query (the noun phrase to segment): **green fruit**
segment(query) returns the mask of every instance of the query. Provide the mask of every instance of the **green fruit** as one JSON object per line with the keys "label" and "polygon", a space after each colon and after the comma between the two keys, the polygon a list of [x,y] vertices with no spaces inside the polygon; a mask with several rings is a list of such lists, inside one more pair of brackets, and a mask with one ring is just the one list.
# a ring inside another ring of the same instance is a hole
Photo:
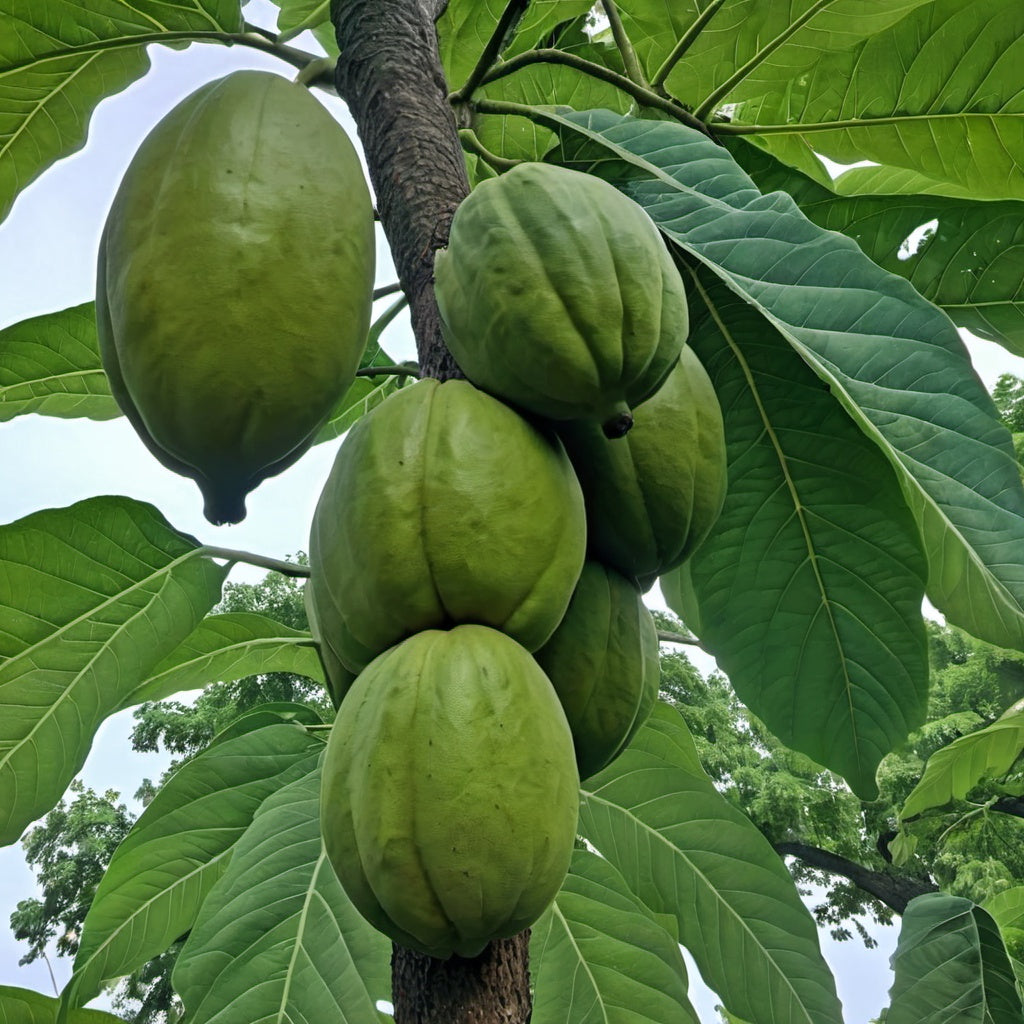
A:
{"label": "green fruit", "polygon": [[200,88],[175,107],[144,140],[122,180],[103,231],[98,264],[97,317],[101,355],[114,396],[151,452],[167,467],[196,481],[204,494],[206,517],[216,524],[244,519],[246,494],[267,477],[282,471],[303,453],[353,379],[367,337],[374,273],[373,207],[357,155],[344,131],[307,89],[267,72],[239,71]]}
{"label": "green fruit", "polygon": [[559,441],[465,381],[425,379],[394,394],[355,424],[341,447],[314,514],[310,542],[311,598],[323,637],[344,667],[357,672],[387,647],[420,630],[473,621],[500,629],[531,651],[543,644],[561,620],[584,560],[585,516],[579,484]]}
{"label": "green fruit", "polygon": [[653,395],[675,363],[688,332],[688,312],[682,281],[658,230],[639,205],[599,178],[549,164],[527,163],[479,185],[455,212],[448,248],[438,253],[435,263],[436,292],[449,348],[468,378],[484,389],[538,415],[555,420],[591,419],[601,424],[608,436],[620,436],[630,427],[630,407]]}
{"label": "green fruit", "polygon": [[665,383],[654,396],[637,408],[635,426],[623,440],[611,442],[589,423],[560,424],[559,430],[583,488],[587,512],[589,549],[594,557],[635,579],[647,590],[657,577],[686,560],[710,531],[722,509],[727,481],[727,462],[722,415],[712,383],[693,351],[686,347]]}
{"label": "green fruit", "polygon": [[316,644],[320,662],[324,673],[328,694],[336,710],[356,678],[356,673],[349,670],[340,662],[329,643],[325,639],[321,630],[316,608],[312,598],[312,589],[308,580],[303,589],[303,599],[310,632]]}
{"label": "green fruit", "polygon": [[376,927],[399,944],[439,957],[477,955],[491,939],[513,935],[535,921],[558,892],[569,865],[576,833],[579,782],[568,725],[552,687],[530,655],[506,635],[485,627],[468,625],[445,631],[424,631],[386,652],[361,673],[339,710],[324,756],[321,797],[322,832],[328,856],[352,904]]}
{"label": "green fruit", "polygon": [[632,581],[596,562],[586,562],[562,624],[534,656],[556,690],[572,731],[580,777],[586,779],[598,772],[620,754],[649,715],[657,699],[660,670],[657,634],[651,614],[643,603],[639,589]]}

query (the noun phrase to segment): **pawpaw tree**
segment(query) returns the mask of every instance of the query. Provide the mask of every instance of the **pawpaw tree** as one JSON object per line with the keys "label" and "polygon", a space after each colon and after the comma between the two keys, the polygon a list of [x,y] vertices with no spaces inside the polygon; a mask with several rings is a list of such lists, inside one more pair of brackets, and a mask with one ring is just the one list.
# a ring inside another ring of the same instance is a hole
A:
{"label": "pawpaw tree", "polygon": [[[529,162],[601,178],[651,219],[685,286],[690,348],[706,369],[722,413],[728,477],[720,516],[688,559],[660,577],[661,592],[767,729],[865,799],[875,796],[878,764],[924,721],[929,691],[923,600],[973,637],[1024,651],[1024,496],[1011,438],[971,363],[960,329],[1024,354],[1021,292],[1024,197],[1024,8],[1010,0],[901,0],[870,6],[855,0],[713,0],[693,7],[644,1],[282,0],[273,30],[247,22],[240,2],[0,0],[0,216],[26,186],[83,144],[93,110],[149,72],[149,46],[245,46],[273,58],[303,88],[337,94],[355,119],[379,216],[416,340],[417,366],[393,365],[382,348],[393,307],[371,325],[359,369],[311,440],[330,442],[413,377],[460,377],[435,300],[433,270],[455,212],[474,187]],[[578,843],[559,891],[530,929],[490,942],[479,956],[442,959],[390,942],[357,912],[323,850],[318,804],[328,722],[280,704],[244,714],[166,783],[117,850],[87,914],[71,980],[58,998],[2,987],[0,1007],[8,1020],[102,1021],[87,1005],[108,981],[129,973],[186,937],[172,979],[192,1024],[262,1020],[379,1021],[385,999],[400,1022],[694,1021],[681,945],[733,1019],[753,1024],[830,1024],[844,1018],[812,921],[778,853],[709,780],[679,714],[660,703],[613,762],[579,785]],[[232,567],[247,562],[308,576],[309,569],[194,539],[150,504],[98,493],[69,506],[38,509],[0,528],[0,834],[7,845],[62,798],[106,719],[121,709],[253,672],[289,671],[328,683],[332,661],[312,635],[252,614],[211,614]],[[906,906],[887,1022],[1021,1020],[1018,907],[988,908],[936,891]],[[0,334],[0,420],[33,413],[68,419],[117,416],[89,295],[81,305],[5,326]],[[269,259],[267,272],[279,285],[296,264]],[[308,28],[328,56],[295,45]],[[244,273],[237,288],[259,290],[259,274]]]}

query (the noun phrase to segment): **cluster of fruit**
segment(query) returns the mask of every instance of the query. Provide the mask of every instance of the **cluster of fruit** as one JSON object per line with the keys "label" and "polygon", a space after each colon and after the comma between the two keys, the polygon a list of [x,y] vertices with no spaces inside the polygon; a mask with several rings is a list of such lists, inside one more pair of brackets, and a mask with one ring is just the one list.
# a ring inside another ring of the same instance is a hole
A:
{"label": "cluster of fruit", "polygon": [[[725,493],[723,425],[711,381],[684,342],[689,328],[684,286],[661,236],[639,205],[596,177],[545,164],[525,164],[480,185],[456,212],[448,247],[436,260],[436,291],[450,349],[469,380],[422,380],[397,392],[354,425],[341,446],[313,517],[307,607],[338,713],[323,760],[322,823],[327,854],[355,907],[395,941],[438,957],[475,955],[493,938],[512,935],[538,918],[564,881],[576,835],[579,783],[614,760],[645,720],[658,696],[658,637],[641,595],[659,575],[682,562],[712,527]],[[118,193],[102,240],[97,308],[102,350],[114,393],[147,444],[165,464],[198,480],[213,522],[241,519],[247,491],[301,455],[352,378],[366,335],[373,276],[372,209],[356,156],[341,130],[301,88],[269,75],[246,71],[211,84],[179,104],[145,141]]]}

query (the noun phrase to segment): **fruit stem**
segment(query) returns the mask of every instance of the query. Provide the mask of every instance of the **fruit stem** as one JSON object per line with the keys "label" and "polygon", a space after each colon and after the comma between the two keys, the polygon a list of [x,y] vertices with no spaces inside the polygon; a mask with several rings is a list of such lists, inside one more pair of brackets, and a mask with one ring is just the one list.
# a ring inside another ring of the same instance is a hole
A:
{"label": "fruit stem", "polygon": [[209,557],[226,560],[231,563],[242,562],[275,571],[287,576],[298,578],[308,578],[311,574],[310,567],[250,552],[216,546],[204,546],[201,551]]}
{"label": "fruit stem", "polygon": [[606,438],[615,439],[623,437],[633,427],[633,417],[629,408],[623,403],[619,403],[614,413],[602,423],[602,430]]}

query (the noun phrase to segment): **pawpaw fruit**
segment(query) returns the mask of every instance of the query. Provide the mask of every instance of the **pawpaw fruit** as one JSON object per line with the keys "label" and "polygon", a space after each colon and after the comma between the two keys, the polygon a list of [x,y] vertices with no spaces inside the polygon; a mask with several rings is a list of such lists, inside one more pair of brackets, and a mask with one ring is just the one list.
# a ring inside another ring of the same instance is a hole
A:
{"label": "pawpaw fruit", "polygon": [[529,423],[509,407],[462,380],[439,381],[427,378],[396,392],[354,425],[340,448],[314,513],[310,540],[311,598],[324,640],[347,670],[357,672],[387,647],[420,630],[473,622],[501,629],[531,651],[543,644],[557,626],[568,604],[585,556],[585,517],[581,490],[558,437]]}
{"label": "pawpaw fruit", "polygon": [[100,351],[114,397],[152,453],[167,467],[196,481],[204,494],[206,517],[216,524],[244,519],[246,494],[263,480],[292,464],[306,449],[352,381],[365,345],[372,299],[375,247],[372,203],[357,154],[342,128],[307,89],[268,72],[239,71],[199,88],[168,113],[145,139],[124,175],[102,233],[97,274],[97,317]]}
{"label": "pawpaw fruit", "polygon": [[657,577],[684,562],[712,529],[723,506],[727,481],[727,462],[722,414],[712,382],[692,349],[686,346],[670,376],[656,394],[636,408],[636,424],[624,439],[610,443],[591,423],[560,424],[558,428],[583,488],[587,512],[589,549],[593,557],[640,581],[643,590],[649,588]]}
{"label": "pawpaw fruit", "polygon": [[349,670],[341,663],[321,629],[315,605],[312,599],[312,589],[308,580],[303,589],[304,605],[311,635],[316,644],[318,656],[323,670],[328,694],[336,711],[342,700],[356,678],[356,673]]}
{"label": "pawpaw fruit", "polygon": [[659,649],[655,625],[636,584],[612,569],[589,559],[585,564],[565,616],[548,642],[534,656],[555,688],[571,728],[580,778],[588,779],[614,760],[624,749],[651,712],[657,700],[660,674]]}
{"label": "pawpaw fruit", "polygon": [[689,331],[687,304],[682,280],[659,232],[641,207],[608,183],[590,175],[549,164],[526,163],[478,185],[456,210],[447,249],[439,251],[435,260],[435,289],[448,346],[466,376],[480,387],[528,411],[552,420],[588,419],[598,422],[608,436],[618,437],[630,428],[631,408],[655,392],[674,365]]}
{"label": "pawpaw fruit", "polygon": [[350,900],[368,921],[399,944],[439,958],[476,956],[490,940],[513,935],[535,921],[558,892],[569,865],[576,833],[579,783],[570,731],[554,690],[529,653],[507,636],[487,627],[466,624],[448,631],[424,630],[378,657],[358,677],[338,712],[323,760],[320,819],[327,854]]}

